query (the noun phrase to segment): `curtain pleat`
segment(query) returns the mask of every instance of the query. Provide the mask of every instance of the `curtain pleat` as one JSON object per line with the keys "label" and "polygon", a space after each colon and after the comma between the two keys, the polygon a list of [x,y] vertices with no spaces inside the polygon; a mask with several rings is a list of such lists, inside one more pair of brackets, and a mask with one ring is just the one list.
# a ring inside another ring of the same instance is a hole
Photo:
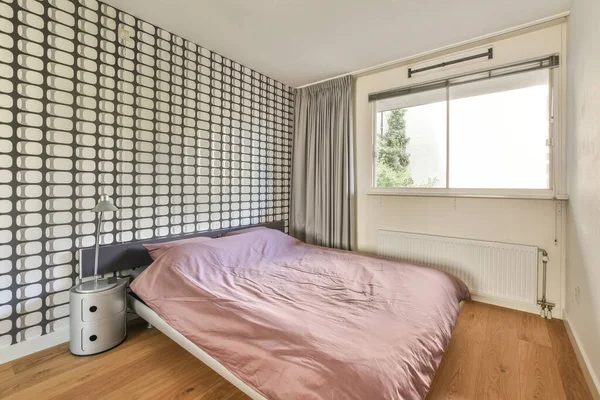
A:
{"label": "curtain pleat", "polygon": [[292,178],[290,221],[290,234],[310,244],[346,249],[354,248],[355,235],[354,152],[352,97],[352,76],[344,77],[297,90],[295,96],[295,127],[293,139]]}

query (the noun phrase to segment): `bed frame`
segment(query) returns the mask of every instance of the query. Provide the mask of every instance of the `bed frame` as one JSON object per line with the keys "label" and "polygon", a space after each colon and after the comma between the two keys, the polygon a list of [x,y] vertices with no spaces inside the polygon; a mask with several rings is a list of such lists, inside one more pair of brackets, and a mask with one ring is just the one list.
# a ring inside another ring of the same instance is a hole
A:
{"label": "bed frame", "polygon": [[[165,238],[103,246],[99,253],[98,270],[99,274],[122,271],[149,265],[152,261],[143,244],[157,243],[196,237],[209,237],[216,238],[233,231],[261,226],[282,231],[286,228],[283,221],[237,227],[226,229],[194,233],[185,235],[173,236]],[[150,308],[130,292],[127,296],[128,307],[151,326],[159,330],[167,336],[254,400],[267,400],[266,397],[249,386],[221,364],[172,327]],[[82,278],[93,276],[94,266],[94,248],[80,250],[81,270],[80,274]]]}

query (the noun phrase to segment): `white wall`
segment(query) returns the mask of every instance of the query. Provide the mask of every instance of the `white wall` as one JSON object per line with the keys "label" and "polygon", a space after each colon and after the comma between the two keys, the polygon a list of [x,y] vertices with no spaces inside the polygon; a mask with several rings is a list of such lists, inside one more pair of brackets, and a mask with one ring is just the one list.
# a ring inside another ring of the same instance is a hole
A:
{"label": "white wall", "polygon": [[[568,115],[568,163],[570,200],[568,206],[566,277],[567,285],[566,317],[584,355],[596,386],[600,392],[600,2],[596,0],[574,0],[569,26]],[[580,287],[580,302],[575,301],[575,287]]]}
{"label": "white wall", "polygon": [[[551,200],[501,199],[381,196],[367,194],[372,184],[372,120],[371,109],[367,94],[437,79],[449,72],[431,73],[423,77],[407,78],[407,66],[400,66],[395,68],[360,77],[356,81],[355,98],[356,120],[357,206],[358,249],[362,251],[376,252],[376,234],[378,229],[385,229],[532,245],[544,248],[549,252],[550,260],[548,267],[548,299],[559,305],[554,315],[560,318],[563,286],[564,245],[562,228],[564,217],[556,211],[564,204]],[[493,42],[495,56],[493,60],[452,69],[451,75],[558,53],[563,54],[565,23],[552,26]],[[564,69],[561,65],[559,72],[564,77]],[[564,65],[564,56],[561,61]]]}

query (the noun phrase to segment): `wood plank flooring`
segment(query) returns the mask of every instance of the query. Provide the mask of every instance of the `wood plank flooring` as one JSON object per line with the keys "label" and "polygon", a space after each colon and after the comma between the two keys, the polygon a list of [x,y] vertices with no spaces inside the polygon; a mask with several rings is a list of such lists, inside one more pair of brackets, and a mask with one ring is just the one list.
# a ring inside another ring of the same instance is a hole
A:
{"label": "wood plank flooring", "polygon": [[[546,321],[534,315],[470,301],[464,305],[448,349],[436,374],[428,400],[447,399],[504,399],[508,400],[551,399],[585,400],[592,399],[563,325],[560,320]],[[91,357],[75,357],[69,353],[67,343],[0,366],[0,399],[209,399],[240,400],[248,397],[158,331],[138,323],[130,328],[127,340],[114,350]]]}
{"label": "wood plank flooring", "polygon": [[475,302],[471,302],[464,305],[449,346],[434,379],[428,400],[447,399],[503,399],[507,400],[552,399],[592,399],[591,395],[562,321],[558,320],[547,321],[536,315]]}

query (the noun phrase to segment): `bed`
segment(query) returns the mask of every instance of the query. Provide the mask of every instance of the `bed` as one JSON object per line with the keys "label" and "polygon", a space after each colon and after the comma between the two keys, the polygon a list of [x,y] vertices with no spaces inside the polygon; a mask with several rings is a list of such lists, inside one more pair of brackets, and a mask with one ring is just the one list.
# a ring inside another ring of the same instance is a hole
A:
{"label": "bed", "polygon": [[451,275],[429,268],[382,259],[368,255],[307,245],[282,233],[280,225],[224,232],[218,239],[188,242],[169,248],[131,283],[130,307],[141,317],[171,338],[253,399],[420,399],[426,396],[458,317],[460,302],[470,298],[465,284]]}

